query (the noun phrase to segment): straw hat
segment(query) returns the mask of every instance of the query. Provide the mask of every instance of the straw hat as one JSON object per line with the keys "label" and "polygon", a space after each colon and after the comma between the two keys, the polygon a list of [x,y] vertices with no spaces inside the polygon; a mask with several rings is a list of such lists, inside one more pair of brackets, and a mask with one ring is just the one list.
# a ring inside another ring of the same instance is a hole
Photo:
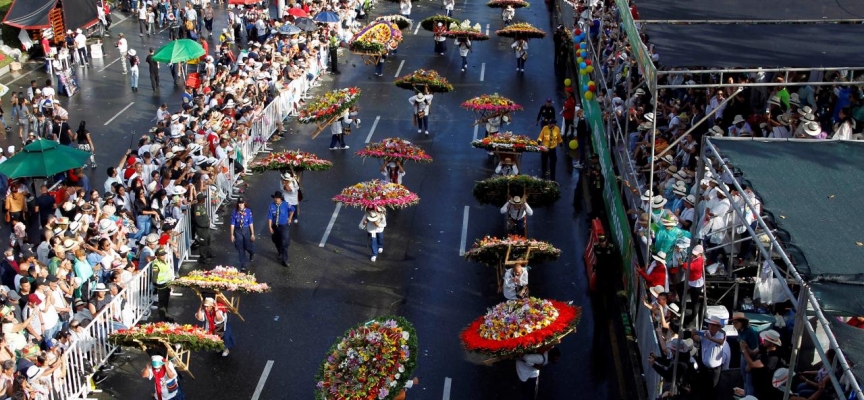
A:
{"label": "straw hat", "polygon": [[519,196],[513,196],[515,197],[511,198],[509,202],[512,204],[522,204],[522,198]]}
{"label": "straw hat", "polygon": [[814,121],[809,121],[811,122],[807,122],[804,126],[804,130],[807,135],[812,136],[818,136],[822,131],[821,127],[818,123]]}
{"label": "straw hat", "polygon": [[657,285],[658,286],[650,287],[649,291],[653,297],[657,298],[660,294],[665,292],[665,288],[661,285]]}
{"label": "straw hat", "polygon": [[366,217],[367,221],[372,222],[378,221],[380,218],[380,214],[375,211],[369,211],[366,215]]}
{"label": "straw hat", "polygon": [[788,368],[780,368],[774,372],[772,382],[772,386],[776,388],[781,390],[785,387],[789,377],[789,372]]}
{"label": "straw hat", "polygon": [[656,254],[652,255],[652,258],[657,261],[665,264],[667,255],[666,254],[666,253],[662,251],[658,251]]}
{"label": "straw hat", "polygon": [[709,316],[711,317],[705,319],[704,322],[710,325],[712,325],[723,326],[722,321],[719,316],[713,315],[715,316]]}
{"label": "straw hat", "polygon": [[762,331],[759,335],[762,340],[776,345],[781,347],[782,343],[780,336],[778,332],[774,330],[768,330]]}
{"label": "straw hat", "polygon": [[652,202],[651,207],[655,209],[659,209],[663,207],[667,202],[667,200],[661,196],[656,196],[652,198]]}

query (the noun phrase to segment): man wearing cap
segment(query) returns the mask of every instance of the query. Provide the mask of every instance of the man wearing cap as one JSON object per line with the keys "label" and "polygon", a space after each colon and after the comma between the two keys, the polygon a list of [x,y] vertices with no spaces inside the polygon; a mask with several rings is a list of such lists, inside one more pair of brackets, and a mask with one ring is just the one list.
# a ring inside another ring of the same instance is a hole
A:
{"label": "man wearing cap", "polygon": [[709,399],[717,399],[716,388],[720,378],[722,363],[722,350],[726,340],[726,335],[722,328],[722,320],[717,316],[712,316],[704,321],[708,325],[708,329],[704,330],[691,329],[692,337],[700,339],[701,358],[700,373],[702,380],[702,398]]}
{"label": "man wearing cap", "polygon": [[599,240],[593,246],[593,253],[595,257],[595,263],[592,270],[597,274],[597,279],[599,282],[599,287],[605,301],[607,295],[613,293],[615,289],[615,279],[620,279],[620,273],[618,263],[615,262],[615,245],[609,241],[604,233],[600,233],[597,238]]}
{"label": "man wearing cap", "polygon": [[230,238],[238,253],[239,263],[242,271],[246,270],[249,262],[253,261],[255,253],[254,246],[255,237],[254,230],[254,222],[251,210],[247,208],[245,199],[239,198],[230,220]]}
{"label": "man wearing cap", "polygon": [[166,262],[167,251],[163,248],[158,248],[155,253],[156,258],[150,264],[150,268],[156,290],[157,290],[159,316],[161,321],[170,321],[168,314],[169,301],[171,296],[171,290],[169,283],[175,279],[174,268]]}
{"label": "man wearing cap", "polygon": [[166,361],[162,355],[153,355],[151,358],[151,363],[142,371],[141,376],[146,379],[150,380],[154,380],[154,399],[159,400],[169,400],[178,397],[183,398],[179,384],[178,375],[171,360]]}
{"label": "man wearing cap", "polygon": [[198,251],[200,256],[199,263],[206,265],[213,257],[210,246],[211,238],[210,226],[211,222],[207,209],[206,198],[206,194],[199,192],[196,198],[196,202],[193,206],[193,220],[195,228],[195,234],[197,235]]}
{"label": "man wearing cap", "polygon": [[273,201],[268,208],[268,229],[272,236],[272,240],[277,250],[279,259],[283,267],[288,267],[288,252],[290,244],[290,224],[293,218],[294,207],[285,202],[281,191],[277,191],[272,195]]}
{"label": "man wearing cap", "polygon": [[552,98],[547,98],[545,104],[540,107],[536,120],[537,126],[544,126],[548,125],[549,121],[554,121],[556,118],[556,111],[552,103]]}
{"label": "man wearing cap", "polygon": [[547,121],[547,125],[542,128],[537,140],[539,144],[546,147],[547,151],[541,152],[541,175],[553,181],[555,180],[555,175],[557,159],[557,152],[556,147],[563,142],[559,129],[554,118]]}
{"label": "man wearing cap", "polygon": [[533,210],[528,203],[519,196],[514,196],[500,208],[500,213],[507,215],[507,224],[508,232],[523,234],[526,232],[526,225],[527,217],[533,215]]}

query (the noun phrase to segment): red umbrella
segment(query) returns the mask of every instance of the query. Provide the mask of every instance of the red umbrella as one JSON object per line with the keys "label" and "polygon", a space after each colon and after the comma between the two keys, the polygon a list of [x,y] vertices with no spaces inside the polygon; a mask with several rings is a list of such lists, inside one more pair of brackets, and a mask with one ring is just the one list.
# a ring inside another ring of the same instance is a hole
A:
{"label": "red umbrella", "polygon": [[295,17],[308,17],[308,13],[302,9],[294,7],[293,7],[288,10],[288,14]]}

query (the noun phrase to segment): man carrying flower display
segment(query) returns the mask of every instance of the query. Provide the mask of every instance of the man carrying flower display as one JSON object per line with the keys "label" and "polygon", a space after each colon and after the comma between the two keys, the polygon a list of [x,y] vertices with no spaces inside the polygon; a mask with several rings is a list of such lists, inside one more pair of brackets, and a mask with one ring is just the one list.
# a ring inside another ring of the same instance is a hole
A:
{"label": "man carrying flower display", "polygon": [[366,231],[370,238],[370,244],[372,251],[371,261],[375,262],[379,254],[383,252],[383,232],[386,227],[386,215],[375,210],[369,210],[366,213],[360,223],[360,228]]}
{"label": "man carrying flower display", "polygon": [[418,134],[425,130],[425,135],[429,135],[428,120],[431,102],[433,98],[433,95],[429,94],[427,87],[426,93],[418,93],[416,95],[409,98],[409,103],[414,107],[414,119],[418,128]]}
{"label": "man carrying flower display", "polygon": [[349,110],[345,110],[343,114],[339,117],[335,119],[331,125],[331,137],[330,150],[335,150],[340,149],[344,150],[350,148],[345,143],[344,138],[346,133],[350,133],[350,128],[353,121],[350,117]]}
{"label": "man carrying flower display", "polygon": [[402,184],[402,180],[404,175],[405,175],[405,171],[401,161],[399,160],[388,162],[382,165],[381,170],[382,175],[384,175],[385,179],[392,183]]}
{"label": "man carrying flower display", "polygon": [[142,371],[141,376],[150,380],[154,380],[155,391],[153,397],[157,400],[168,400],[176,398],[183,398],[181,390],[179,386],[178,375],[176,370],[173,364],[170,360],[166,363],[163,356],[157,355],[151,356],[151,365],[149,365]]}
{"label": "man carrying flower display", "polygon": [[230,349],[234,346],[235,342],[232,331],[227,323],[228,316],[223,307],[216,302],[214,298],[209,297],[204,299],[202,304],[196,313],[196,319],[204,323],[204,329],[210,334],[216,335],[221,337],[225,345],[225,349],[222,353],[222,357],[226,357],[229,353]]}
{"label": "man carrying flower display", "polygon": [[500,210],[501,214],[507,215],[507,222],[508,232],[513,233],[517,233],[524,232],[525,228],[525,221],[527,220],[527,216],[533,215],[533,209],[519,196],[513,196]]}
{"label": "man carrying flower display", "polygon": [[516,359],[516,368],[517,374],[521,382],[523,397],[524,400],[536,400],[539,380],[540,368],[551,363],[555,364],[559,362],[561,353],[558,348],[553,348],[540,354],[527,354]]}

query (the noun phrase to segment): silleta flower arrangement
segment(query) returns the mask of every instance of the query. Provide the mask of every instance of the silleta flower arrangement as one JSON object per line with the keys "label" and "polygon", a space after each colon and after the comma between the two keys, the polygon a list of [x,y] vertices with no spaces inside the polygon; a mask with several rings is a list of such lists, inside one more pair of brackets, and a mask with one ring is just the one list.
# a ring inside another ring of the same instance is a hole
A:
{"label": "silleta flower arrangement", "polygon": [[512,132],[505,132],[488,136],[482,139],[475,140],[471,142],[471,146],[491,151],[518,152],[545,152],[549,150],[546,147],[541,145],[536,141],[526,136],[513,134]]}
{"label": "silleta flower arrangement", "polygon": [[201,350],[208,351],[224,350],[224,343],[219,336],[210,334],[205,330],[197,326],[163,322],[136,325],[131,328],[118,330],[117,332],[109,334],[109,341],[119,346],[139,346],[139,343],[151,342],[166,342],[172,345],[180,345],[185,349],[195,351]]}
{"label": "silleta flower arrangement", "polygon": [[512,24],[495,32],[499,36],[517,39],[540,39],[546,36],[545,32],[525,22]]}
{"label": "silleta flower arrangement", "polygon": [[494,93],[490,95],[486,94],[470,99],[462,103],[460,107],[470,110],[491,113],[498,113],[522,111],[523,107],[510,99]]}
{"label": "silleta flower arrangement", "polygon": [[385,182],[380,180],[371,180],[373,181],[362,182],[352,186],[343,189],[341,193],[333,198],[333,201],[341,203],[346,205],[365,209],[381,207],[387,207],[393,209],[403,208],[415,205],[419,202],[419,198],[416,194],[411,192],[402,185],[398,184]]}
{"label": "silleta flower arrangement", "polygon": [[387,138],[379,142],[367,144],[365,148],[356,152],[357,156],[379,158],[389,161],[403,161],[408,160],[418,162],[431,162],[433,158],[416,145],[406,140],[399,138]]}
{"label": "silleta flower arrangement", "polygon": [[395,23],[400,30],[404,30],[408,29],[410,30],[413,25],[413,21],[407,17],[397,14],[389,15],[377,17],[376,20],[380,20]]}
{"label": "silleta flower arrangement", "polygon": [[354,105],[359,98],[361,92],[359,88],[355,87],[345,88],[326,92],[307,104],[303,109],[299,110],[298,117],[298,122],[303,123],[327,122],[331,119],[340,115]]}
{"label": "silleta flower arrangement", "polygon": [[525,299],[510,300],[497,305],[467,327],[460,335],[464,348],[469,351],[499,357],[503,357],[535,350],[555,343],[575,329],[581,315],[581,308],[563,302],[530,297]]}
{"label": "silleta flower arrangement", "polygon": [[349,49],[353,52],[367,54],[383,54],[391,50],[396,49],[403,38],[400,30],[396,23],[383,20],[375,20],[355,34],[349,42]]}
{"label": "silleta flower arrangement", "polygon": [[259,283],[253,274],[244,273],[239,271],[233,267],[228,267],[218,266],[211,270],[195,270],[190,272],[189,275],[178,278],[170,283],[173,286],[189,287],[209,291],[225,291],[249,293],[262,293],[270,291],[271,288],[265,283]]}
{"label": "silleta flower arrangement", "polygon": [[422,29],[429,31],[433,31],[439,22],[443,24],[447,27],[453,24],[458,24],[459,22],[457,19],[443,15],[438,14],[424,19],[420,22]]}
{"label": "silleta flower arrangement", "polygon": [[509,175],[507,176],[496,176],[477,182],[474,187],[473,192],[474,197],[482,204],[491,204],[501,207],[508,199],[508,194],[527,197],[526,202],[533,207],[551,205],[561,198],[560,188],[557,182],[526,175]]}
{"label": "silleta flower arrangement", "polygon": [[270,153],[261,160],[253,161],[250,166],[252,172],[261,172],[269,170],[290,171],[298,172],[303,171],[323,171],[332,168],[332,162],[318,158],[315,154],[298,150],[288,150],[286,151]]}
{"label": "silleta flower arrangement", "polygon": [[416,332],[412,324],[402,317],[392,316],[384,316],[356,326],[348,330],[342,338],[331,347],[316,377],[315,400],[391,400],[397,397],[403,389],[407,381],[411,379],[417,364],[418,345]]}
{"label": "silleta flower arrangement", "polygon": [[534,265],[556,260],[561,256],[561,250],[546,242],[533,239],[528,239],[522,236],[516,235],[509,235],[508,237],[502,238],[487,236],[476,241],[471,249],[464,255],[467,260],[482,263],[489,266],[496,266],[506,258],[508,247],[510,247],[510,260],[524,259],[526,253],[529,248],[531,249],[527,264]]}
{"label": "silleta flower arrangement", "polygon": [[429,93],[444,93],[453,91],[454,87],[443,77],[436,71],[432,70],[420,69],[411,74],[400,78],[395,81],[395,85],[403,89],[423,91],[427,88]]}
{"label": "silleta flower arrangement", "polygon": [[492,8],[506,8],[507,6],[511,6],[514,8],[526,8],[530,6],[529,2],[522,0],[491,0],[486,5]]}
{"label": "silleta flower arrangement", "polygon": [[489,39],[488,35],[482,33],[482,28],[480,22],[471,27],[470,20],[466,20],[460,23],[453,23],[449,25],[449,30],[442,35],[451,38],[467,38],[473,41],[484,41]]}

